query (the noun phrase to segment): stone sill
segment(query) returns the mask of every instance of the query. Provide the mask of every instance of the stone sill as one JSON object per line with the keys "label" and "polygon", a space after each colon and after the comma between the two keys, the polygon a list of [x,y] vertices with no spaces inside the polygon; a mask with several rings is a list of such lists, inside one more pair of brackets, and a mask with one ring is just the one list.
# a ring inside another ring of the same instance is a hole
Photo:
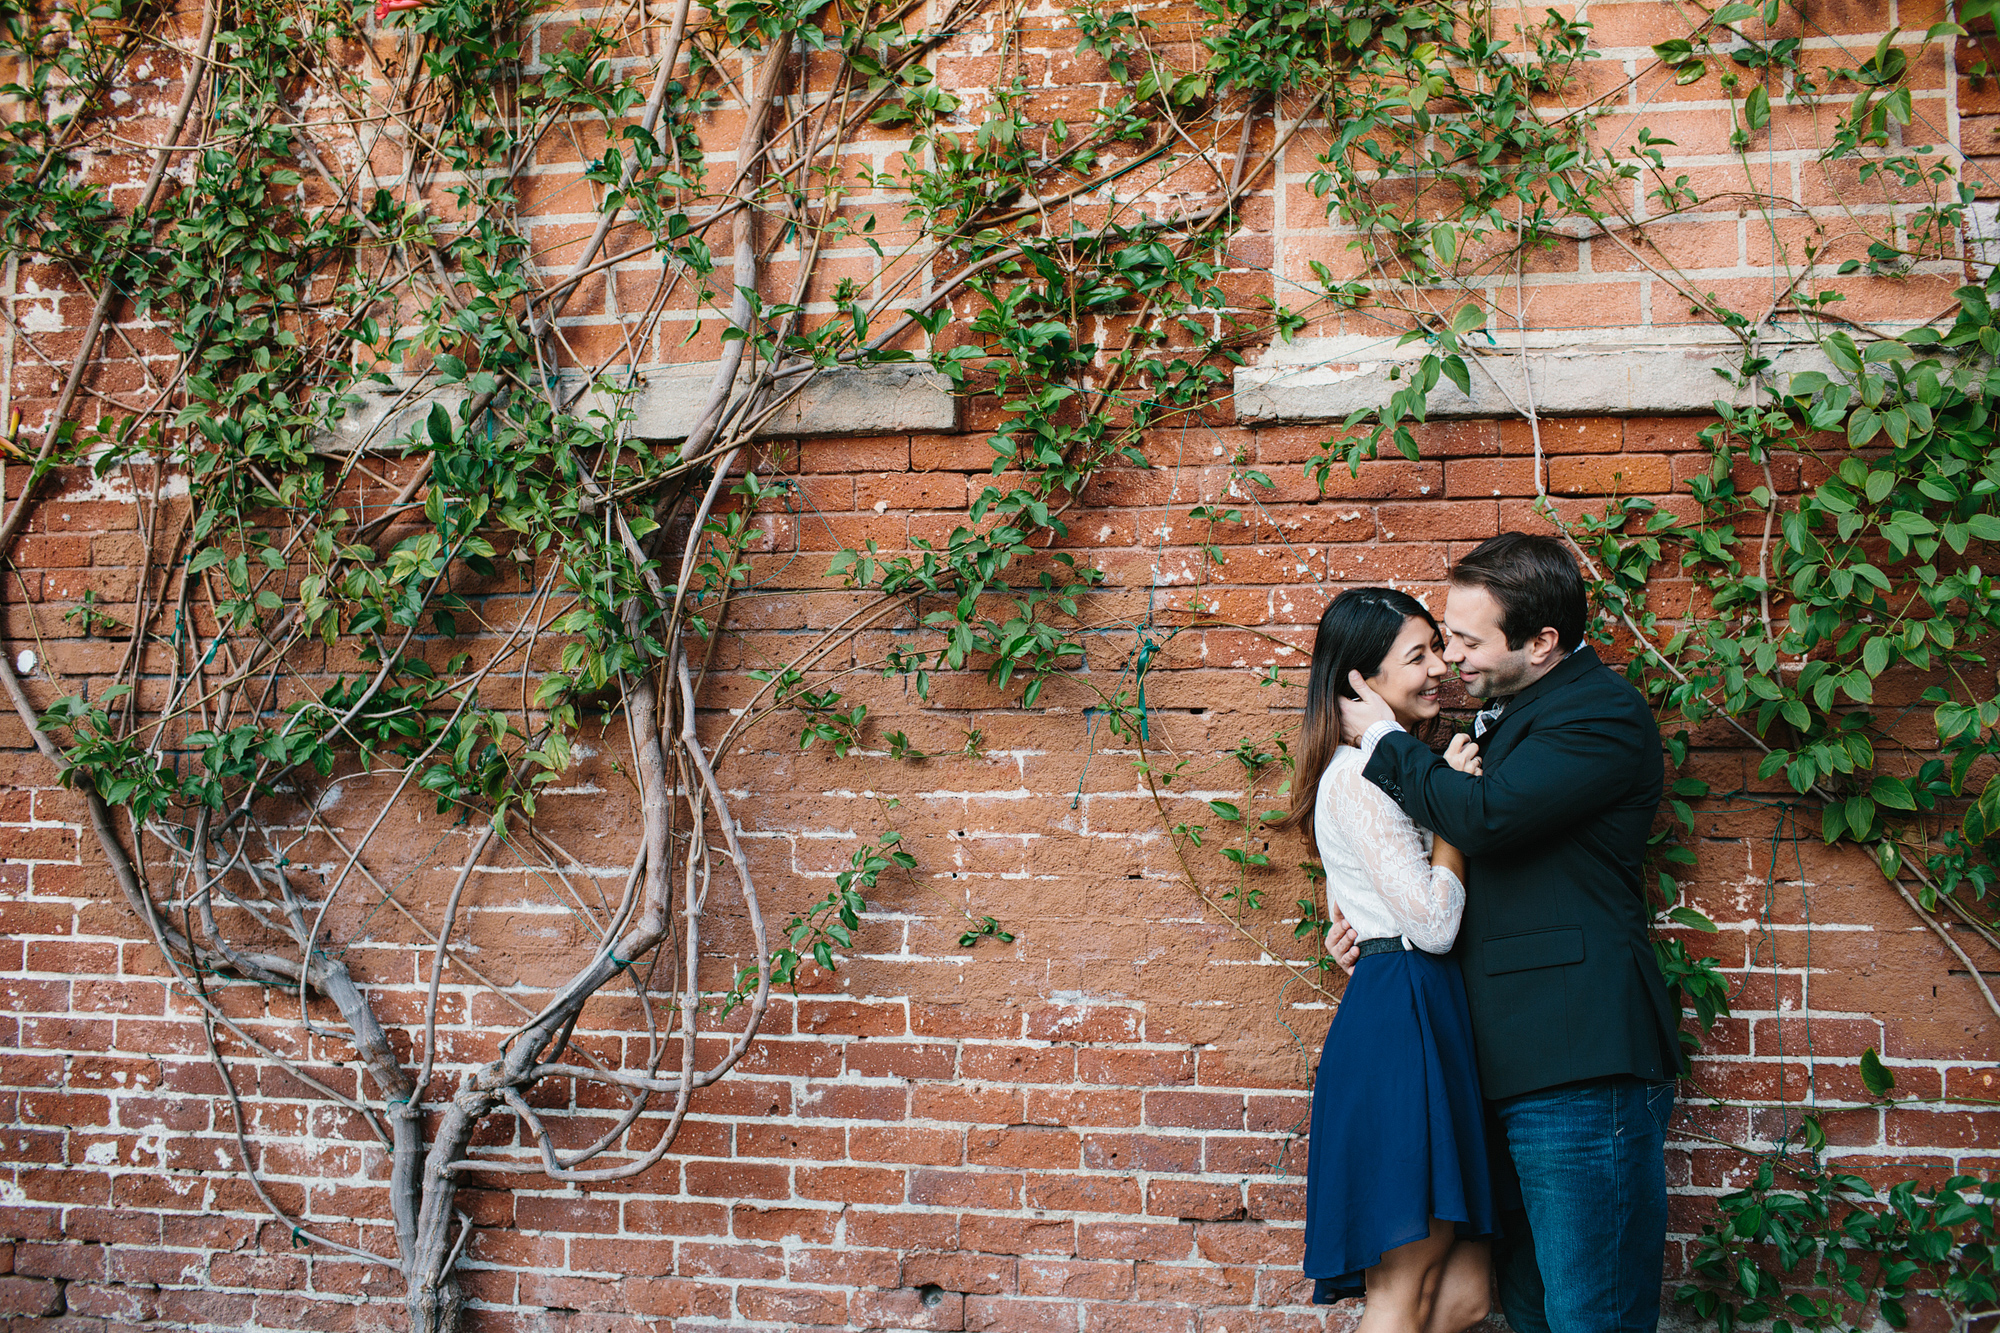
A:
{"label": "stone sill", "polygon": [[[1427,416],[1431,420],[1523,416],[1530,405],[1543,416],[1602,415],[1625,416],[1706,414],[1718,399],[1746,406],[1750,395],[1726,382],[1717,371],[1734,371],[1743,358],[1741,344],[1709,327],[1591,330],[1529,333],[1524,357],[1518,343],[1488,346],[1477,331],[1467,340],[1486,354],[1468,358],[1472,380],[1470,397],[1446,379],[1430,392]],[[1306,339],[1272,348],[1258,363],[1234,371],[1236,416],[1244,424],[1331,422],[1386,405],[1427,349],[1419,342],[1398,348],[1397,335]],[[1831,374],[1833,367],[1814,342],[1764,341],[1759,350],[1774,363],[1768,373],[1780,379],[1809,369]]]}
{"label": "stone sill", "polygon": [[[916,365],[847,367],[823,372],[781,408],[757,434],[760,439],[954,432],[957,425],[957,402],[946,377]],[[683,439],[708,397],[717,362],[641,367],[637,389],[629,395],[587,392],[574,410],[583,417],[598,411],[608,416],[621,408],[632,413],[630,437],[638,441],[671,443]],[[358,391],[364,402],[350,411],[323,446],[329,451],[387,452],[398,437],[421,429],[433,401],[455,410],[468,396],[461,388],[407,393],[409,382],[399,384],[362,386]]]}

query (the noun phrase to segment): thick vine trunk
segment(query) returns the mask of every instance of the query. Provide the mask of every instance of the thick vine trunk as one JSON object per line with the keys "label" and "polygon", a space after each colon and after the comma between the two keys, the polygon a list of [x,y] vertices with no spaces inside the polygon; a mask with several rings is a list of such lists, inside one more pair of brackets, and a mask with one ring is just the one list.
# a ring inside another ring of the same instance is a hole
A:
{"label": "thick vine trunk", "polygon": [[[403,1259],[411,1333],[457,1333],[463,1309],[463,1296],[454,1263],[459,1247],[453,1236],[457,1175],[454,1164],[462,1160],[478,1122],[492,1109],[497,1099],[492,1093],[473,1090],[461,1093],[442,1113],[435,1140],[411,1178],[418,1205],[414,1245]],[[412,1110],[409,1117],[420,1122],[422,1111]]]}

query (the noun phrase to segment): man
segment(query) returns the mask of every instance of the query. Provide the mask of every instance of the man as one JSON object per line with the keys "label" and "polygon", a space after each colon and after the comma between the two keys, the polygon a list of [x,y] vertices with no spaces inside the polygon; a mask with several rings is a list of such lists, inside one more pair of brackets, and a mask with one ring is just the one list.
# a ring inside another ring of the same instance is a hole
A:
{"label": "man", "polygon": [[[1662,1148],[1678,1069],[1677,1017],[1650,947],[1641,865],[1664,783],[1657,726],[1642,696],[1583,644],[1587,595],[1576,563],[1556,538],[1507,533],[1482,544],[1454,567],[1444,613],[1447,662],[1457,667],[1468,694],[1486,704],[1475,721],[1477,773],[1460,773],[1398,726],[1381,699],[1356,679],[1357,700],[1342,702],[1342,731],[1378,741],[1364,773],[1417,822],[1467,853],[1468,900],[1454,950],[1467,988],[1484,1094],[1504,1147],[1495,1170],[1511,1160],[1525,1210],[1510,1217],[1495,1248],[1503,1310],[1517,1333],[1626,1333],[1657,1328],[1667,1212]],[[1351,966],[1353,933],[1336,921],[1335,955]]]}

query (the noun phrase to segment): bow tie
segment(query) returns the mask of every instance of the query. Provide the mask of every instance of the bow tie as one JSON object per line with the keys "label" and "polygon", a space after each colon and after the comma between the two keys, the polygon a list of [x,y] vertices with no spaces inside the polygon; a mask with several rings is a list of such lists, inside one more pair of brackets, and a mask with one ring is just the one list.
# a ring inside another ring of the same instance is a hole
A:
{"label": "bow tie", "polygon": [[1482,740],[1486,733],[1497,725],[1509,701],[1507,698],[1495,701],[1475,715],[1473,726],[1473,733],[1475,740]]}

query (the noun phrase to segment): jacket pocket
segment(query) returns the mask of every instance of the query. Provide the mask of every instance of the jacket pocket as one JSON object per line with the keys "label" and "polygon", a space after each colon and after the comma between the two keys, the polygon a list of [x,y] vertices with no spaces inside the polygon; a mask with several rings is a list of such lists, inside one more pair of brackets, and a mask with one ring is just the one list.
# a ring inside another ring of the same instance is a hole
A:
{"label": "jacket pocket", "polygon": [[1584,934],[1581,926],[1567,926],[1484,939],[1481,945],[1485,974],[1493,975],[1579,963],[1585,958]]}

